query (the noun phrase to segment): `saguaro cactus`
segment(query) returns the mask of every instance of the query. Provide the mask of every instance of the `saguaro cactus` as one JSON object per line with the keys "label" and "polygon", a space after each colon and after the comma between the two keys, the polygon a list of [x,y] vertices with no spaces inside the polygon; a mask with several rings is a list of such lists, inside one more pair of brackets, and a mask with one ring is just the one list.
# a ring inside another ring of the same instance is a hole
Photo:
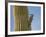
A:
{"label": "saguaro cactus", "polygon": [[15,6],[14,9],[14,22],[15,20],[14,25],[14,30],[17,31],[28,31],[29,29],[30,24],[29,26],[28,15],[28,10],[26,6]]}

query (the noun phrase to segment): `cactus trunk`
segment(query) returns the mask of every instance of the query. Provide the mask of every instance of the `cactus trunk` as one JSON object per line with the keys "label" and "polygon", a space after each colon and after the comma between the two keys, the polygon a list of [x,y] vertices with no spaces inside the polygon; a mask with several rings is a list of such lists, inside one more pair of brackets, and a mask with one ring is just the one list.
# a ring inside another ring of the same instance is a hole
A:
{"label": "cactus trunk", "polygon": [[27,6],[15,6],[14,9],[14,22],[15,20],[14,25],[14,30],[17,31],[28,31],[29,29],[28,17],[28,11]]}

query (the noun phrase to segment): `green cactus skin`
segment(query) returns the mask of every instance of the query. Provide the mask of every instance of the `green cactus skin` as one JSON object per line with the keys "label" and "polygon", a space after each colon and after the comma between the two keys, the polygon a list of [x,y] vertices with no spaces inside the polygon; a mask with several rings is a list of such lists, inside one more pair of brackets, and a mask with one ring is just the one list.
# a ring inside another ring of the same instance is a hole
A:
{"label": "green cactus skin", "polygon": [[29,26],[28,17],[28,10],[26,6],[15,6],[14,9],[14,20],[15,18],[14,22],[15,20],[14,24],[15,22],[14,27],[15,25],[14,30],[17,31],[28,31],[29,30]]}

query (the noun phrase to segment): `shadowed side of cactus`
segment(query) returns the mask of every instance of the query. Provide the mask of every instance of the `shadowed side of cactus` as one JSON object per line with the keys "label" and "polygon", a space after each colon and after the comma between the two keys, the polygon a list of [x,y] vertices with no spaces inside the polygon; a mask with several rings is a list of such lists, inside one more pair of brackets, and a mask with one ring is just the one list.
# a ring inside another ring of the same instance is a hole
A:
{"label": "shadowed side of cactus", "polygon": [[15,22],[14,27],[15,25],[14,30],[17,31],[28,31],[29,29],[30,23],[29,25],[30,21],[29,19],[28,21],[28,10],[26,6],[15,6],[14,9],[14,22],[15,20],[14,24]]}

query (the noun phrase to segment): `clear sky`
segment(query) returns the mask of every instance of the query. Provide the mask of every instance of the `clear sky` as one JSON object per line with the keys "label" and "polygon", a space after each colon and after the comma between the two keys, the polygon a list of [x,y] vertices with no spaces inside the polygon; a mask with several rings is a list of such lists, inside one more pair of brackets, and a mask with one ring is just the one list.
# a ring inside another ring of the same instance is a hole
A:
{"label": "clear sky", "polygon": [[[32,26],[32,30],[40,30],[41,28],[40,29],[41,25],[41,7],[37,6],[28,6],[28,13],[31,14],[35,15],[33,17]],[[11,20],[10,18],[10,24],[11,28],[10,26],[12,32],[13,30],[14,32],[14,22],[13,11],[13,7],[15,6],[11,6],[10,9],[11,9],[10,14],[11,18],[10,16]],[[30,16],[31,15],[29,15],[29,16]]]}

